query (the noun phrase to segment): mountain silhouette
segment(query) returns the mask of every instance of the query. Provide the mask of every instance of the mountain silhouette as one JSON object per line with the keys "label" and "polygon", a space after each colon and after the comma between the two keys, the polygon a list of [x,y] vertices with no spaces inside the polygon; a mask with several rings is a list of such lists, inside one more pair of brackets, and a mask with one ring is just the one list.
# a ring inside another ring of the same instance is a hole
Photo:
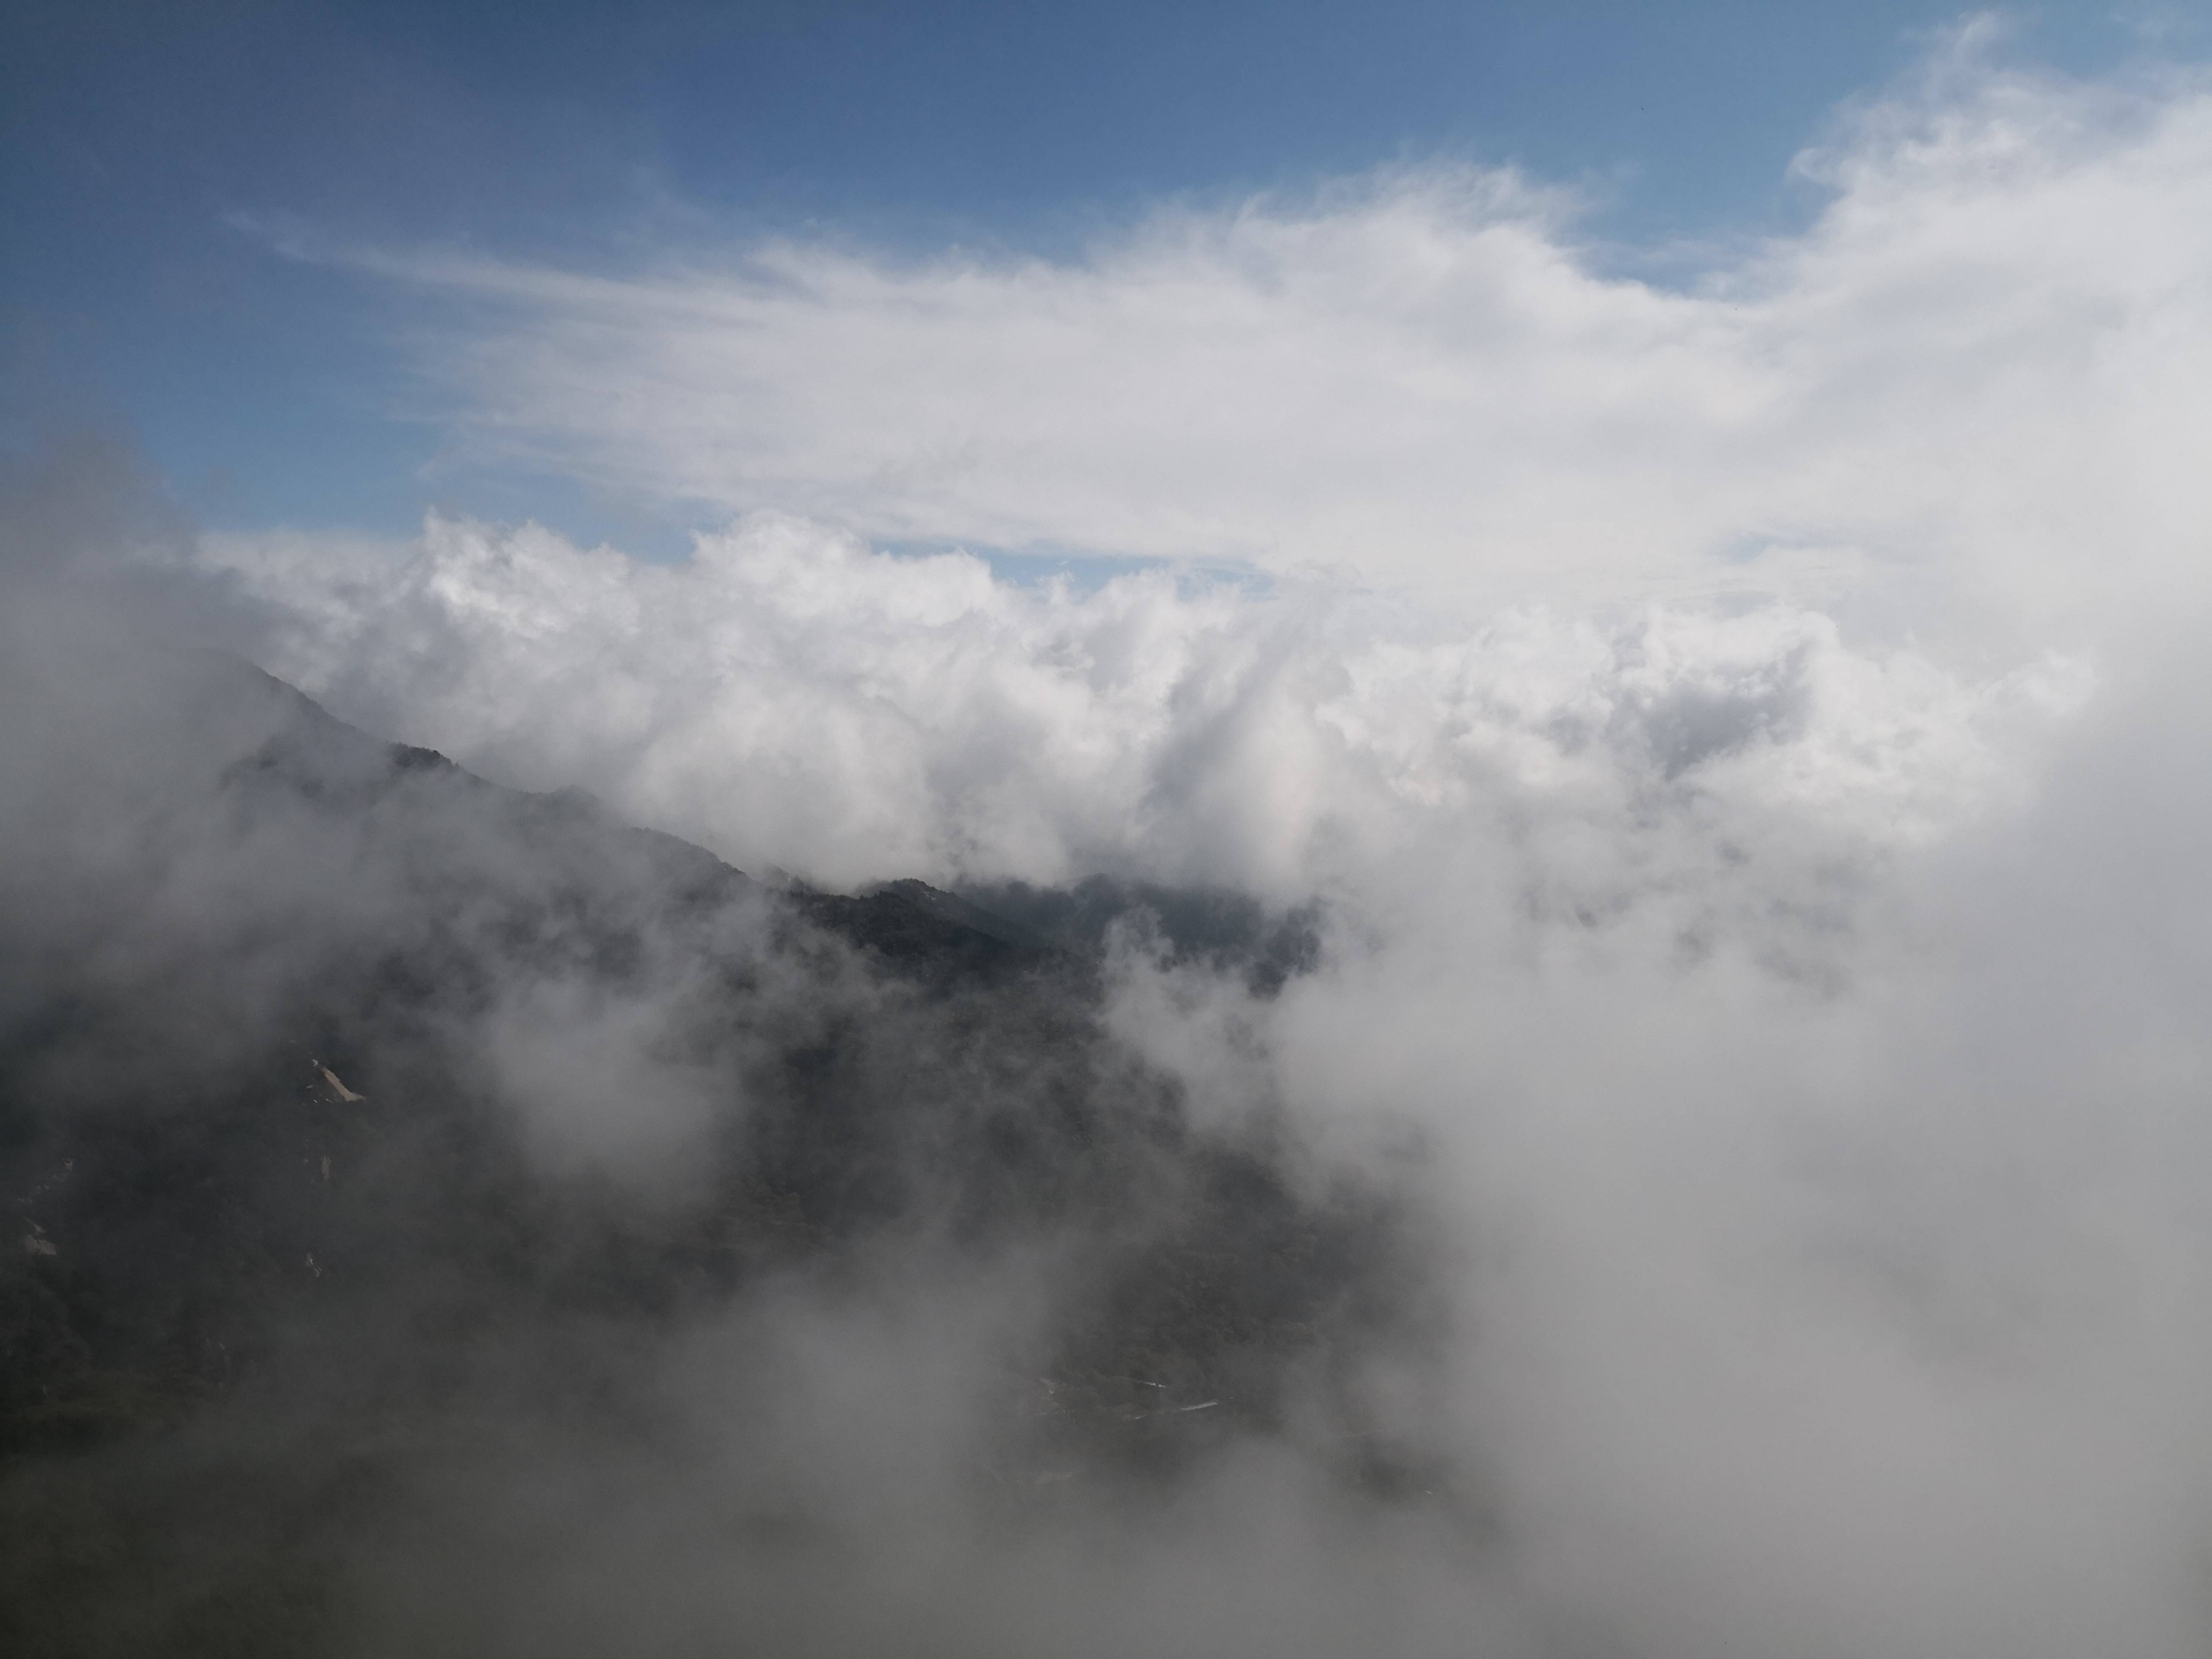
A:
{"label": "mountain silhouette", "polygon": [[[101,763],[36,860],[42,901],[9,924],[0,1076],[0,1646],[15,1654],[335,1651],[358,1636],[380,1595],[362,1565],[439,1524],[423,1483],[507,1442],[633,1448],[667,1431],[671,1353],[781,1306],[934,1306],[1015,1279],[1020,1308],[949,1358],[979,1437],[960,1466],[977,1502],[1024,1509],[1165,1483],[1246,1438],[1304,1435],[1349,1488],[1384,1502],[1441,1480],[1371,1431],[1346,1382],[1356,1357],[1419,1347],[1426,1317],[1419,1212],[1384,1176],[1323,1164],[1265,1106],[1216,1112],[1109,1029],[1108,938],[1124,921],[1271,991],[1312,960],[1311,917],[1272,918],[1248,900],[1114,886],[945,891],[908,879],[848,895],[753,879],[694,845],[622,822],[580,791],[534,795],[489,783],[431,750],[377,740],[243,663],[181,658],[54,718]],[[732,1419],[780,1409],[772,1383],[732,1384]],[[763,1498],[771,1533],[806,1536],[805,1507]]]}

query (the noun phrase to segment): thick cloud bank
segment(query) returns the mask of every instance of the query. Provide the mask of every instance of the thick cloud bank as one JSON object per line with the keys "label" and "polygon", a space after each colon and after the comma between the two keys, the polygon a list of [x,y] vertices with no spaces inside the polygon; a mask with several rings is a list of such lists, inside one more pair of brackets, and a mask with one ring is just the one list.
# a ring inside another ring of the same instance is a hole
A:
{"label": "thick cloud bank", "polygon": [[[273,538],[210,551],[275,617],[267,660],[344,712],[532,787],[579,781],[638,819],[697,837],[738,863],[842,883],[917,872],[941,883],[1062,882],[1097,872],[1323,903],[1322,961],[1268,1001],[1195,965],[1122,957],[1115,1029],[1226,1115],[1280,1100],[1315,1143],[1361,1158],[1412,1137],[1443,1186],[1455,1252],[1449,1358],[1402,1384],[1496,1497],[1500,1542],[1450,1568],[1403,1538],[1391,1558],[1412,1577],[1384,1646],[1451,1652],[1471,1607],[1534,1620],[1536,1651],[2184,1655],[2201,1649],[2212,1495],[2206,1121],[2204,800],[2197,678],[2042,655],[1977,674],[1905,647],[1856,647],[1818,611],[1650,606],[1599,617],[1521,608],[1469,627],[1409,604],[1316,584],[1255,591],[1134,573],[1089,592],[997,582],[976,559],[896,559],[799,520],[765,517],[703,542],[688,567],[647,567],[548,536],[439,520],[403,550]],[[1260,1541],[1234,1502],[1206,1524],[1271,1560],[1381,1544]],[[1272,1628],[1192,1589],[1219,1641]]]}
{"label": "thick cloud bank", "polygon": [[1262,592],[1133,573],[1091,592],[1000,582],[974,556],[893,557],[801,520],[767,516],[701,543],[687,566],[653,567],[550,536],[437,520],[407,549],[275,538],[216,543],[208,556],[275,613],[267,665],[352,716],[533,788],[580,782],[642,821],[702,842],[744,867],[763,863],[839,883],[912,872],[934,879],[1060,881],[1099,871],[1255,889],[1282,899],[1376,881],[1401,857],[1478,833],[1574,902],[1604,905],[1616,889],[1690,886],[1732,822],[1802,863],[1819,843],[1856,855],[1961,823],[2011,788],[2028,745],[2087,691],[2087,662],[2047,653],[1993,674],[1965,676],[1909,649],[1851,650],[1823,613],[1775,605],[1734,612],[1650,606],[1603,618],[1527,607],[1464,626],[1403,600],[1316,582]]}

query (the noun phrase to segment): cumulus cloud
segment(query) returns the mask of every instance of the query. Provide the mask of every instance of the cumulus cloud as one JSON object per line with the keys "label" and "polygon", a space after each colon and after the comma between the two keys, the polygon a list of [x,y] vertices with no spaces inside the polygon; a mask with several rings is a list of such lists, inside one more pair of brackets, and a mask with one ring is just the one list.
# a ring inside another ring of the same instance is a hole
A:
{"label": "cumulus cloud", "polygon": [[1708,839],[1729,813],[1788,819],[1813,843],[1851,836],[1911,840],[1954,823],[2006,789],[2020,747],[2086,693],[2091,673],[2082,659],[2048,653],[1975,678],[1905,648],[1853,649],[1820,612],[1770,605],[1733,615],[1652,605],[1608,620],[1522,607],[1462,629],[1401,601],[1316,581],[1265,592],[1134,572],[1089,592],[1000,581],[975,556],[893,557],[807,521],[767,515],[701,542],[686,566],[649,566],[549,534],[435,519],[404,549],[278,536],[211,540],[204,556],[275,617],[268,665],[351,715],[533,788],[580,783],[644,822],[702,841],[735,860],[846,884],[899,872],[939,879],[1060,881],[1097,872],[1247,887],[1285,900],[1359,879],[1451,827],[1522,817],[1516,840],[1579,903],[1598,903],[1630,861],[1698,856],[1662,844],[1681,825]]}
{"label": "cumulus cloud", "polygon": [[1963,623],[2064,628],[2103,607],[2117,577],[2194,586],[2208,523],[2191,434],[2207,424],[2212,314],[2203,283],[2212,210],[2212,97],[2193,75],[2081,84],[2003,65],[1986,28],[1968,29],[1910,82],[1848,113],[1795,170],[1826,202],[1805,229],[1709,256],[1685,283],[1644,281],[1583,229],[1574,200],[1513,173],[1452,164],[1404,168],[1292,197],[1167,210],[1066,259],[959,252],[911,259],[832,241],[787,239],[597,274],[428,251],[345,256],[459,305],[460,325],[418,330],[420,367],[447,391],[461,452],[562,468],[623,492],[713,512],[796,511],[874,537],[1244,562],[1505,599],[1777,593],[1901,629]]}

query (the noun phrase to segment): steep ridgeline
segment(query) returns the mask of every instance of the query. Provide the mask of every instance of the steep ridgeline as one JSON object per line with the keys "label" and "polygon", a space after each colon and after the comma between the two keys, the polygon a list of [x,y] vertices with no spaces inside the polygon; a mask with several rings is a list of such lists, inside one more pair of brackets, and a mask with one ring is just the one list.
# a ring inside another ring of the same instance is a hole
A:
{"label": "steep ridgeline", "polygon": [[[1381,1177],[1317,1164],[1267,1111],[1213,1112],[1105,1030],[1100,941],[1146,896],[1103,888],[955,896],[905,881],[851,897],[754,882],[693,845],[616,823],[588,797],[500,789],[430,752],[377,742],[240,664],[194,658],[52,703],[46,811],[13,823],[0,998],[0,1650],[13,1654],[400,1650],[437,1622],[379,1578],[392,1560],[476,1548],[438,1491],[464,1468],[482,1492],[548,1467],[620,1466],[712,1442],[720,1509],[783,1549],[822,1537],[836,1507],[747,1429],[806,1413],[834,1443],[842,1408],[769,1363],[818,1326],[899,1330],[853,1364],[890,1371],[946,1450],[947,1504],[1035,1521],[1079,1492],[1153,1491],[1255,1439],[1293,1446],[1360,1502],[1453,1503],[1451,1482],[1367,1418],[1358,1377],[1377,1354],[1418,1359],[1428,1316],[1416,1209]],[[1311,960],[1310,927],[1194,900],[1212,957],[1251,941],[1249,978],[1264,993]],[[496,1651],[511,1638],[489,1613],[465,1646]]]}

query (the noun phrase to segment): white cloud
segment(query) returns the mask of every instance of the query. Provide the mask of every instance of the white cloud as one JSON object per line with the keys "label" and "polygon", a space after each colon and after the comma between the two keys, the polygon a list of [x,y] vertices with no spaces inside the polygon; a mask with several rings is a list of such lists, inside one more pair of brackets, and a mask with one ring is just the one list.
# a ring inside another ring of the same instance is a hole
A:
{"label": "white cloud", "polygon": [[1607,273],[1577,233],[1572,204],[1510,174],[1450,167],[1398,170],[1294,199],[1164,211],[1070,260],[957,252],[913,261],[830,242],[786,240],[604,276],[441,254],[368,254],[361,262],[467,304],[465,325],[420,336],[423,369],[450,389],[463,448],[568,469],[616,489],[720,513],[796,511],[882,538],[1235,560],[1498,597],[1776,592],[1911,629],[1995,621],[2038,629],[2085,623],[2119,586],[2195,582],[2211,523],[2196,438],[2212,421],[2212,95],[2197,78],[2082,85],[1991,66],[1972,30],[1912,84],[1858,111],[1797,169],[1833,196],[1808,228],[1723,259],[1682,290]]}
{"label": "white cloud", "polygon": [[211,541],[209,554],[284,617],[267,665],[367,725],[437,746],[497,776],[544,788],[581,782],[638,819],[701,840],[736,860],[845,883],[892,873],[1057,880],[1100,869],[1251,886],[1289,897],[1355,881],[1435,840],[1517,817],[1534,858],[1584,902],[1680,833],[1724,840],[1729,814],[1790,822],[1816,841],[1911,842],[1963,819],[2005,789],[2021,749],[2087,689],[2081,664],[2055,656],[1977,681],[1905,650],[1854,651],[1819,612],[1771,606],[1734,617],[1656,607],[1606,623],[1521,608],[1462,630],[1415,609],[1320,582],[1261,594],[1140,571],[1088,592],[1000,582],[974,556],[893,557],[805,521],[766,515],[700,544],[688,566],[650,567],[532,528],[510,532],[434,518],[411,550],[272,538]]}

